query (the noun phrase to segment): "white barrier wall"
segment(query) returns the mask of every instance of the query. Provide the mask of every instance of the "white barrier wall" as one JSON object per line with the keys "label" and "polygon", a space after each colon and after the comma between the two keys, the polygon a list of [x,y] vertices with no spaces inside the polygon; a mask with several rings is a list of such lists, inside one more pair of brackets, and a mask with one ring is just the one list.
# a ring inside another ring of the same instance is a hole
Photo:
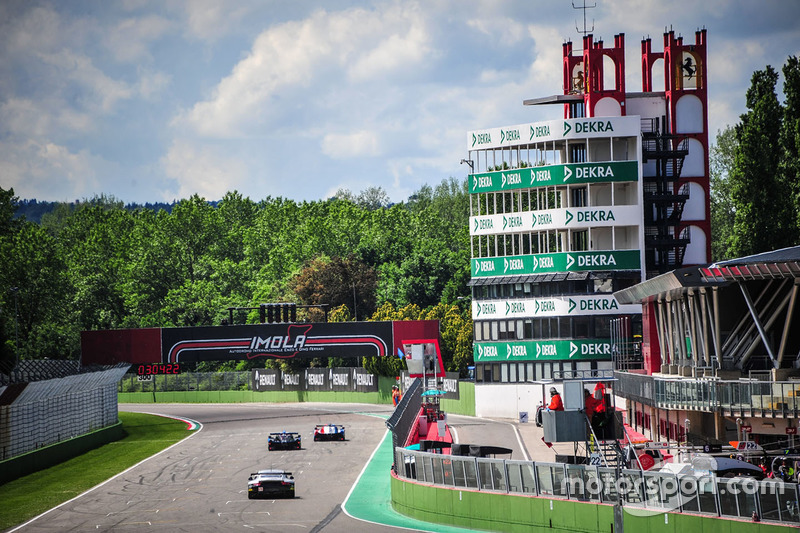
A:
{"label": "white barrier wall", "polygon": [[[529,422],[533,422],[537,407],[542,400],[542,385],[532,384],[476,384],[475,391],[476,416],[490,418],[505,418],[518,419],[520,412],[528,412]],[[559,392],[563,392],[558,385]],[[548,385],[545,390],[550,390]]]}

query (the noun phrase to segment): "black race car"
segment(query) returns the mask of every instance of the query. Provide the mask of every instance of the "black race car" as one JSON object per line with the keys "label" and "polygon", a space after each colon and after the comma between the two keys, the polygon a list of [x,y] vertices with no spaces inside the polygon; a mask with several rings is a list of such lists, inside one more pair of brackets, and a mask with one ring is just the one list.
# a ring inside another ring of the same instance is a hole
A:
{"label": "black race car", "polygon": [[345,441],[345,428],[343,425],[333,424],[327,424],[325,425],[316,425],[314,431],[314,441],[327,440],[336,440]]}
{"label": "black race car", "polygon": [[267,497],[283,496],[291,498],[295,497],[295,482],[291,473],[280,470],[263,470],[250,474],[248,481],[248,498],[251,499]]}
{"label": "black race car", "polygon": [[275,450],[280,450],[301,449],[301,437],[299,433],[295,432],[284,432],[277,433],[270,433],[268,436],[268,448],[270,451]]}

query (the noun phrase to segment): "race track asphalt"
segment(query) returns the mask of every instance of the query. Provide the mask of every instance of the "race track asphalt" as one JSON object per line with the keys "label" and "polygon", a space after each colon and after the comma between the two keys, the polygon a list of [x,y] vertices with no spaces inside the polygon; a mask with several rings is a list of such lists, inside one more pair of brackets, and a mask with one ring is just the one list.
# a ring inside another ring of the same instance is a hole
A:
{"label": "race track asphalt", "polygon": [[[11,531],[31,532],[72,531],[222,531],[243,530],[272,532],[377,533],[402,531],[463,532],[468,530],[423,522],[398,514],[391,508],[389,491],[392,450],[391,435],[384,424],[392,409],[391,405],[298,403],[286,404],[121,404],[119,410],[150,413],[196,421],[202,424],[193,435],[89,491]],[[481,443],[511,447],[519,459],[525,453],[511,425],[467,417],[451,417],[450,423],[465,443],[481,437]],[[267,468],[281,468],[295,473],[296,498],[249,500],[246,493],[248,473]],[[303,437],[302,450],[268,452],[266,446],[268,432],[299,431]],[[328,423],[345,424],[347,441],[313,442],[313,426]]]}

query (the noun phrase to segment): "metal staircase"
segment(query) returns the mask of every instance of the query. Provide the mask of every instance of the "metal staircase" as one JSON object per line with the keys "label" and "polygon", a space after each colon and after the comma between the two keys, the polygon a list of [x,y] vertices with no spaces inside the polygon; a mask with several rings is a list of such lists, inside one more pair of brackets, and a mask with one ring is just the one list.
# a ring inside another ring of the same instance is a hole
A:
{"label": "metal staircase", "polygon": [[678,182],[686,155],[688,155],[688,139],[683,136],[670,134],[666,116],[659,118],[642,119],[642,159],[645,171],[643,188],[645,236],[645,256],[647,275],[650,277],[673,270],[682,266],[685,250],[689,242],[689,233],[688,228],[681,231],[679,228],[685,204],[689,197],[688,183],[680,186]]}

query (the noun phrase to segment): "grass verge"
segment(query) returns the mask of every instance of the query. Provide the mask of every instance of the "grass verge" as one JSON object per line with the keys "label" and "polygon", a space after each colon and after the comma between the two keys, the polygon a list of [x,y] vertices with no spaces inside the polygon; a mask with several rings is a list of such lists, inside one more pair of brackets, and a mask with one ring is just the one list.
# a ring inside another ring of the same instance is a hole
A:
{"label": "grass verge", "polygon": [[158,416],[136,413],[120,412],[119,417],[126,435],[119,441],[110,443],[53,467],[33,473],[0,486],[0,532],[22,523],[78,495],[190,435],[184,422]]}

